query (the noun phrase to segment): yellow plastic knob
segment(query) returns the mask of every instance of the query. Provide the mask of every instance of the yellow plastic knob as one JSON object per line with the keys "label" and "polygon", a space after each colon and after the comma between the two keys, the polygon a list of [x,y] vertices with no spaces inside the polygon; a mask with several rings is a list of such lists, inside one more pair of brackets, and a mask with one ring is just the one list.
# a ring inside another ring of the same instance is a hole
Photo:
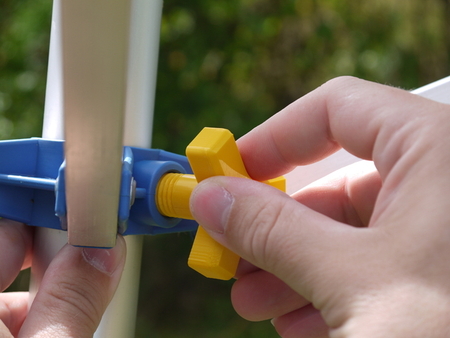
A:
{"label": "yellow plastic knob", "polygon": [[[190,163],[195,176],[199,182],[209,177],[216,176],[229,176],[249,178],[232,134],[227,129],[220,129],[204,128],[189,145],[186,150],[186,154]],[[233,252],[219,244],[208,235],[200,225],[188,261],[188,265],[195,270],[207,277],[226,280],[231,279],[235,274],[239,261],[240,257]]]}
{"label": "yellow plastic knob", "polygon": [[[190,194],[197,183],[212,176],[228,176],[250,178],[246,170],[232,133],[226,129],[214,128],[204,128],[187,147],[186,154],[195,175],[170,173],[163,176],[158,185],[156,193],[156,201],[158,209],[164,216],[192,219],[189,207]],[[227,280],[235,276],[240,257],[211,238],[200,225],[188,260],[189,266],[206,277]],[[285,191],[285,181],[284,176],[263,182]]]}
{"label": "yellow plastic knob", "polygon": [[[225,129],[209,128],[204,128],[189,145],[186,150],[186,154],[190,163],[195,176],[198,182],[209,177],[221,175],[222,176],[228,176],[250,178],[246,170],[235,141],[233,134],[229,131]],[[230,279],[235,276],[236,270],[240,259],[238,255],[221,245],[211,238],[201,226],[200,226],[192,248],[188,262],[189,266],[207,277],[226,280]],[[285,182],[284,178],[273,179],[273,184],[282,190],[285,190]]]}

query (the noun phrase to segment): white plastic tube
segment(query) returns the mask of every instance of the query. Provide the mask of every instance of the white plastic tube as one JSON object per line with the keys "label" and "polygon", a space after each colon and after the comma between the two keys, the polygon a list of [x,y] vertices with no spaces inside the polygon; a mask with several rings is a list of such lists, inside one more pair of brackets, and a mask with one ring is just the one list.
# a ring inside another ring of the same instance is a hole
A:
{"label": "white plastic tube", "polygon": [[[48,70],[43,129],[42,138],[63,140],[62,89],[62,76],[60,40],[59,0],[54,0],[53,7]],[[36,228],[35,233],[33,253],[33,259],[31,271],[30,292],[30,305],[34,298],[46,269],[55,255],[67,241],[67,232],[44,228]]]}

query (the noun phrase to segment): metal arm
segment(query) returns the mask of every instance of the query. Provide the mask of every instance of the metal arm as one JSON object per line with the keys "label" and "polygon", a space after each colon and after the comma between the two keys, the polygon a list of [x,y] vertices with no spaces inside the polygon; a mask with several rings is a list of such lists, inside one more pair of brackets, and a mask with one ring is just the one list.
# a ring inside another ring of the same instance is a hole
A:
{"label": "metal arm", "polygon": [[[131,12],[131,31],[127,88],[124,139],[126,145],[145,147],[150,147],[153,108],[159,41],[159,35],[162,7],[162,0],[133,0]],[[113,338],[134,337],[135,320],[142,240],[141,236],[128,236],[126,240],[128,249],[126,266],[118,290],[105,315],[95,335],[96,338]],[[47,88],[43,136],[52,139],[63,139],[62,86],[62,64],[60,40],[60,21],[59,10],[60,0],[54,2]],[[55,254],[67,241],[67,232],[44,228],[37,228],[30,291],[35,294],[46,268]]]}

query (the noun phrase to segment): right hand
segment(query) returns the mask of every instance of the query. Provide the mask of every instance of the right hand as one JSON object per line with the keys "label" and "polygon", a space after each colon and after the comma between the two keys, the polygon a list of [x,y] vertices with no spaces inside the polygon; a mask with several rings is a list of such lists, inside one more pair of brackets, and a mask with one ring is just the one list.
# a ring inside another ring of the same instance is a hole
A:
{"label": "right hand", "polygon": [[[328,182],[305,189],[292,198],[270,187],[251,180],[228,177],[214,177],[199,183],[191,198],[191,209],[194,216],[215,240],[234,251],[252,265],[242,269],[233,291],[233,302],[240,314],[252,320],[275,316],[274,324],[284,338],[323,337],[329,329],[330,337],[378,337],[450,337],[450,265],[448,261],[450,254],[450,106],[430,101],[401,90],[350,78],[341,78],[330,82],[297,101],[240,139],[238,144],[250,177],[263,180],[283,174],[295,167],[322,159],[341,147],[363,159],[374,160],[377,170]],[[320,311],[321,316],[311,307],[309,303]]]}

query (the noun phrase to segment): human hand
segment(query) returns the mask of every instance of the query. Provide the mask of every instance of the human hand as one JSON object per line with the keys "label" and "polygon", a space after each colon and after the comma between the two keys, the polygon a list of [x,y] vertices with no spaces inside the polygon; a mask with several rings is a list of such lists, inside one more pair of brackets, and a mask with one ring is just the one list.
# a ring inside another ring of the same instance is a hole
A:
{"label": "human hand", "polygon": [[282,336],[288,338],[315,337],[414,337],[450,337],[450,266],[447,261],[450,256],[450,199],[446,196],[450,190],[450,151],[450,106],[430,101],[401,90],[351,78],[340,78],[330,82],[295,102],[239,140],[239,148],[250,176],[259,181],[283,174],[298,166],[320,160],[342,147],[360,158],[374,161],[377,170],[360,170],[356,173],[337,173],[333,178],[306,188],[292,198],[268,186],[249,180],[227,177],[215,177],[201,182],[191,196],[191,209],[194,216],[217,241],[239,254],[243,259],[232,294],[234,306],[241,315],[252,320],[275,318],[274,325]]}
{"label": "human hand", "polygon": [[[115,248],[109,250],[103,249],[79,248],[68,245],[64,246],[55,257],[46,272],[30,309],[28,311],[28,292],[0,293],[0,337],[44,337],[75,338],[92,337],[118,285],[125,261],[126,248],[124,239],[119,235]],[[0,260],[1,264],[0,283],[2,292],[6,289],[16,277],[21,269],[30,266],[32,257],[32,231],[28,226],[12,221],[0,219]]]}

